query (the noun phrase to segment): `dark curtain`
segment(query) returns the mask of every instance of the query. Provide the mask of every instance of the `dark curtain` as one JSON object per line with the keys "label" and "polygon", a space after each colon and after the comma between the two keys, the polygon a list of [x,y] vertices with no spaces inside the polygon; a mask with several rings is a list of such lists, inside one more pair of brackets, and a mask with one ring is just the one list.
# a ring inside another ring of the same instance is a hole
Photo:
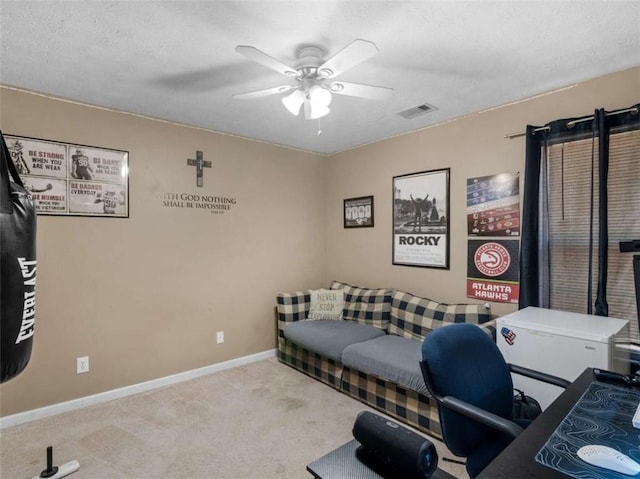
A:
{"label": "dark curtain", "polygon": [[538,232],[539,211],[538,206],[540,197],[539,184],[541,164],[541,157],[543,138],[542,132],[538,132],[534,126],[527,126],[526,135],[526,153],[523,192],[523,211],[521,227],[520,278],[519,305],[520,309],[530,306],[540,306],[538,282],[539,275]]}
{"label": "dark curtain", "polygon": [[[610,129],[604,109],[599,109],[594,113],[593,128],[598,130],[599,136],[599,176],[598,180],[599,196],[599,230],[598,275],[597,292],[595,306],[595,314],[601,316],[608,316],[608,306],[606,295],[608,264],[608,182],[609,156],[609,143]],[[591,314],[590,301],[588,312]]]}
{"label": "dark curtain", "polygon": [[[529,306],[549,307],[541,291],[545,270],[544,260],[548,257],[542,253],[545,246],[544,216],[547,212],[540,208],[544,204],[545,186],[541,172],[544,166],[546,146],[555,142],[592,137],[599,140],[598,177],[592,180],[597,182],[599,190],[599,218],[598,283],[595,303],[597,315],[608,315],[608,307],[606,296],[608,232],[607,225],[607,188],[609,153],[609,138],[612,129],[622,130],[627,124],[630,128],[638,123],[640,103],[628,108],[636,110],[631,112],[610,114],[603,109],[595,110],[592,121],[584,121],[585,118],[560,119],[543,126],[527,126],[526,134],[525,169],[523,189],[523,213],[521,229],[520,262],[520,286],[519,309]],[[587,312],[592,313],[592,302],[590,298]],[[588,241],[593,242],[593,231]],[[595,153],[591,160],[595,161]]]}

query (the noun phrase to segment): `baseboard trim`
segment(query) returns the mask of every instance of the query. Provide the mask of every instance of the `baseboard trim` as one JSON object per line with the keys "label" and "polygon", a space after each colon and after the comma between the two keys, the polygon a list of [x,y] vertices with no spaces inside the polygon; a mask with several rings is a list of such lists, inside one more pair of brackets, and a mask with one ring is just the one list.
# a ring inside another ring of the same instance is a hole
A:
{"label": "baseboard trim", "polygon": [[32,410],[3,417],[0,417],[0,430],[41,419],[62,413],[113,400],[185,381],[262,360],[276,357],[276,348],[259,353],[230,360],[156,379],[104,392]]}

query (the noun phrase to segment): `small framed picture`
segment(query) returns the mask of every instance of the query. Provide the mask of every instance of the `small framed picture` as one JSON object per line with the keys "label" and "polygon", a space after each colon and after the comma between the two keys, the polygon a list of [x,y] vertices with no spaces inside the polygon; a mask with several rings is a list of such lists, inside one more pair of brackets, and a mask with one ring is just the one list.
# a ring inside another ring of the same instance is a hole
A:
{"label": "small framed picture", "polygon": [[344,200],[344,228],[349,228],[374,227],[374,196],[364,196],[362,197],[350,198]]}

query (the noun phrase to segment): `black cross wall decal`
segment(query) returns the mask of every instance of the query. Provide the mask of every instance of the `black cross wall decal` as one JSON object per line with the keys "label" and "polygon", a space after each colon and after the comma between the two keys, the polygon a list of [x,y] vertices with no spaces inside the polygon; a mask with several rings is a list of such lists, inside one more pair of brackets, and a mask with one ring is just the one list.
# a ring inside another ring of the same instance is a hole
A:
{"label": "black cross wall decal", "polygon": [[197,187],[203,187],[203,168],[211,168],[212,162],[203,160],[203,151],[196,151],[196,159],[187,159],[187,164],[191,166],[196,166],[197,180]]}

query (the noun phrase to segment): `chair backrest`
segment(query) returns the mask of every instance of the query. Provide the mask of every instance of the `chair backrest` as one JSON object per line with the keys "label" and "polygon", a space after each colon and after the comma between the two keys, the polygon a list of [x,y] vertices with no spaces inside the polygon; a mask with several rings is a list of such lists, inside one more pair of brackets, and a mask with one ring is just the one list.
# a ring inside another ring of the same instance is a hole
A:
{"label": "chair backrest", "polygon": [[[474,324],[454,324],[439,328],[426,336],[422,346],[422,356],[427,365],[429,381],[425,377],[425,382],[433,388],[432,395],[449,396],[462,400],[507,419],[512,419],[513,409],[513,386],[509,369],[497,346],[488,335]],[[448,448],[456,455],[466,457],[482,443],[495,434],[494,430],[438,404],[438,409],[443,439]]]}

